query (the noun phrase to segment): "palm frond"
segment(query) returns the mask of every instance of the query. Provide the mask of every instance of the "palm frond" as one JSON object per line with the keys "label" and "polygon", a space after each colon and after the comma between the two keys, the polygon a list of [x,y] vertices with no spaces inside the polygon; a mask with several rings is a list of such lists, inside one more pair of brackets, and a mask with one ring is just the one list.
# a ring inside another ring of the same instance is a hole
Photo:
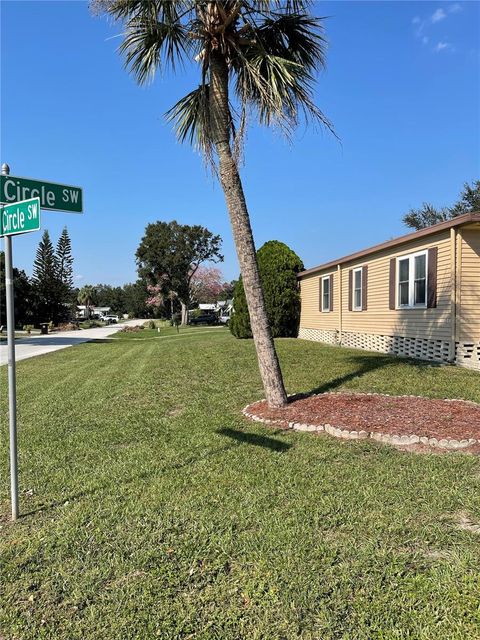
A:
{"label": "palm frond", "polygon": [[196,149],[204,153],[206,157],[211,157],[212,150],[211,145],[209,110],[209,84],[203,84],[178,101],[166,114],[167,120],[173,124],[176,135],[180,142],[188,141]]}
{"label": "palm frond", "polygon": [[264,49],[264,51],[298,63],[307,67],[311,71],[321,69],[325,67],[327,42],[323,34],[323,26],[320,18],[305,14],[285,14],[266,19],[260,27],[250,35],[258,42],[257,46]]}
{"label": "palm frond", "polygon": [[93,13],[98,14],[106,13],[111,16],[114,20],[127,21],[133,18],[146,15],[155,16],[162,21],[170,21],[182,17],[182,14],[193,11],[195,7],[195,0],[90,0],[89,4]]}
{"label": "palm frond", "polygon": [[259,51],[256,55],[245,56],[239,55],[241,64],[237,65],[235,90],[240,102],[248,104],[257,111],[260,123],[264,125],[278,124],[287,135],[299,124],[300,114],[319,122],[333,132],[333,127],[327,118],[313,102],[312,93],[313,77],[301,64],[284,58]]}
{"label": "palm frond", "polygon": [[276,14],[271,18],[265,18],[260,26],[248,30],[249,44],[245,47],[238,47],[237,54],[232,60],[232,68],[235,73],[235,90],[238,100],[248,104],[256,110],[261,123],[268,126],[273,123],[279,124],[288,135],[299,123],[300,115],[314,120],[333,132],[331,123],[315,104],[313,98],[314,73],[325,65],[325,54],[326,44],[319,19],[312,16],[299,14],[281,15]]}
{"label": "palm frond", "polygon": [[125,67],[134,74],[139,84],[144,84],[153,79],[158,68],[170,65],[174,70],[176,62],[182,59],[187,49],[188,44],[183,27],[179,22],[167,23],[143,17],[137,17],[130,20],[126,26],[123,41],[119,48],[119,52],[125,56]]}
{"label": "palm frond", "polygon": [[176,63],[182,62],[191,42],[186,32],[186,26],[182,19],[186,13],[192,12],[195,5],[193,0],[180,0],[176,3],[169,0],[94,0],[93,7],[96,11],[105,12],[116,20],[122,21],[125,25],[122,43],[118,50],[125,57],[125,67],[134,74],[139,84],[144,84],[153,78],[157,69],[170,66],[174,71]]}

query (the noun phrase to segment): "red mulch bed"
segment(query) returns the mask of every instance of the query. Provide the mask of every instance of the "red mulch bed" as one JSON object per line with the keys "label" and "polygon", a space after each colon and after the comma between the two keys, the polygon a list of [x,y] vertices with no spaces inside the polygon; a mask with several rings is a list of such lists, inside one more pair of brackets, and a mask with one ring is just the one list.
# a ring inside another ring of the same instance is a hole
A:
{"label": "red mulch bed", "polygon": [[471,438],[480,439],[480,405],[468,401],[433,399],[414,397],[390,396],[371,394],[343,393],[329,393],[305,397],[291,398],[288,405],[281,409],[270,409],[264,400],[249,406],[247,412],[263,418],[282,421],[277,425],[287,427],[289,422],[316,425],[329,424],[336,427],[352,430],[361,430],[399,435],[412,435],[462,440]]}

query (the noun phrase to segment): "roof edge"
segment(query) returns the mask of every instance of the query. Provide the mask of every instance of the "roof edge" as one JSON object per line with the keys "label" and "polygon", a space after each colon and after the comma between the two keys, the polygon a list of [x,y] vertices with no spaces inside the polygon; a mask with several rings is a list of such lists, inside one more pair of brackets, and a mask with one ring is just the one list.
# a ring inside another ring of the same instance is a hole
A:
{"label": "roof edge", "polygon": [[301,278],[338,265],[353,261],[379,251],[400,245],[415,239],[425,237],[441,231],[471,223],[480,222],[480,212],[470,212],[447,221],[441,222],[431,226],[390,240],[342,257],[303,271],[297,274],[297,278]]}

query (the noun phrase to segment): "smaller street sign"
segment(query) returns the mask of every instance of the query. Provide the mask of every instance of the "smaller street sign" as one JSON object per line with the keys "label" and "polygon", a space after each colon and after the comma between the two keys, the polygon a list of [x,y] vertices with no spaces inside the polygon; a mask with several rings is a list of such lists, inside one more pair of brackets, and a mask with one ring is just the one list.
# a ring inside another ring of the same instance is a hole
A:
{"label": "smaller street sign", "polygon": [[40,198],[37,197],[17,202],[13,204],[1,207],[0,216],[0,236],[10,236],[35,231],[40,229]]}

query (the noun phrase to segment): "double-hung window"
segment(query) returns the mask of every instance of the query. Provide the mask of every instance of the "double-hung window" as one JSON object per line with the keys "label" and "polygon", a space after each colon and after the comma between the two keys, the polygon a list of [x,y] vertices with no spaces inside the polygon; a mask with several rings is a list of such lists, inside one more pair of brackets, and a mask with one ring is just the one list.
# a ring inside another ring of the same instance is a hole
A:
{"label": "double-hung window", "polygon": [[363,278],[363,268],[353,269],[353,311],[361,311],[363,308],[362,292]]}
{"label": "double-hung window", "polygon": [[331,307],[331,303],[330,276],[323,276],[322,281],[321,293],[322,297],[322,302],[321,306],[322,312],[329,312]]}
{"label": "double-hung window", "polygon": [[402,308],[427,307],[427,250],[416,253],[397,258],[397,307]]}

